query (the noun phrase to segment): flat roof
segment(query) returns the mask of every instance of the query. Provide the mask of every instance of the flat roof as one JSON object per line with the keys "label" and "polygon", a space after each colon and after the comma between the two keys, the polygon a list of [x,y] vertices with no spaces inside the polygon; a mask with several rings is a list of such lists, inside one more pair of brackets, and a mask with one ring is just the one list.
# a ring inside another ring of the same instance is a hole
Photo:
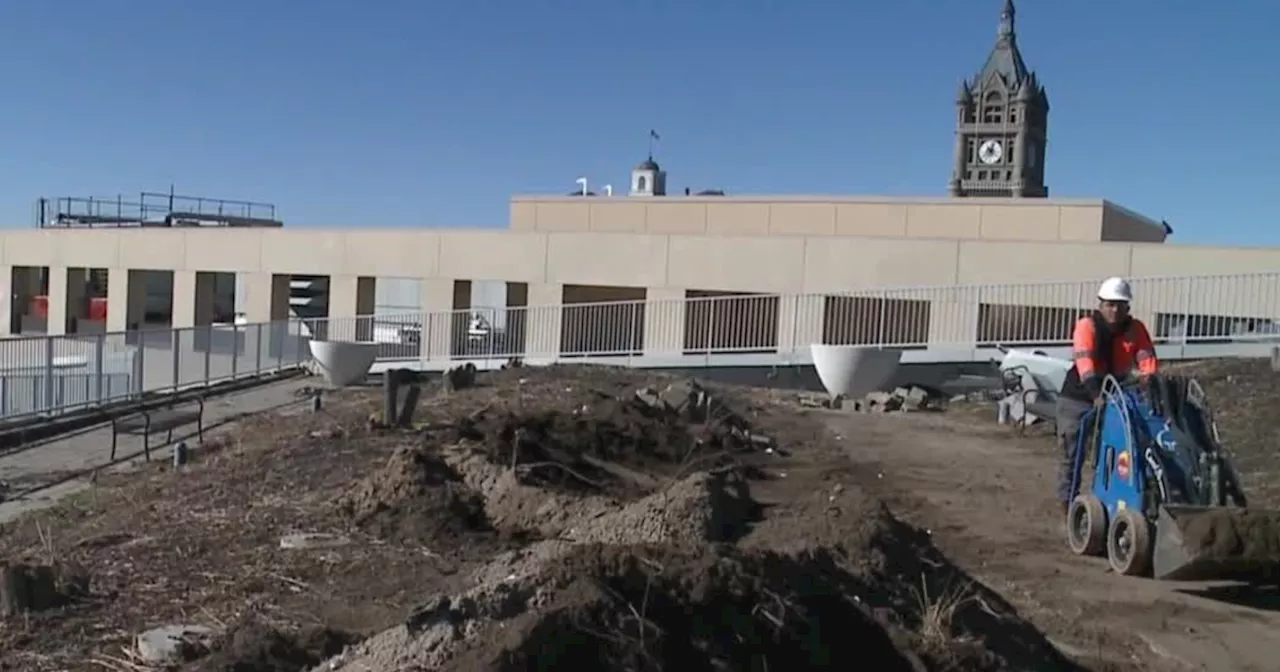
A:
{"label": "flat roof", "polygon": [[510,201],[529,201],[573,203],[607,201],[682,202],[701,203],[722,202],[745,203],[794,202],[847,203],[882,203],[912,205],[943,204],[1061,206],[1100,206],[1111,203],[1101,198],[1028,198],[917,196],[862,196],[840,195],[779,195],[757,194],[716,196],[685,195],[681,194],[661,196],[631,196],[624,194],[588,196],[546,195],[519,194],[511,196]]}

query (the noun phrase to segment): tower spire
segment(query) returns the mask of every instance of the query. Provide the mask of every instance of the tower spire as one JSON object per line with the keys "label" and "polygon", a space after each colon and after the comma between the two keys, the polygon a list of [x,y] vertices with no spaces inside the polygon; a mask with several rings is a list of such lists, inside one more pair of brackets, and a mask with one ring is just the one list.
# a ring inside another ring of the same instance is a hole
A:
{"label": "tower spire", "polygon": [[1003,9],[1001,13],[998,37],[1003,41],[1011,41],[1015,39],[1015,26],[1016,12],[1013,0],[1005,0]]}

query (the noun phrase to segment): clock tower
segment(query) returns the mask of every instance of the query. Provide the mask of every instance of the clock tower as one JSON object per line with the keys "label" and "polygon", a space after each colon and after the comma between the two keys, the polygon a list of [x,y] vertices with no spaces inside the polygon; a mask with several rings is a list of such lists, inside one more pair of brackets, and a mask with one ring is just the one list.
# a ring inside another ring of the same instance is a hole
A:
{"label": "clock tower", "polygon": [[1045,89],[1025,64],[1017,44],[1015,26],[1015,9],[1013,0],[1004,0],[996,43],[981,71],[974,78],[961,82],[956,99],[956,140],[953,169],[948,186],[949,195],[955,197],[1048,197],[1044,168],[1049,106]]}

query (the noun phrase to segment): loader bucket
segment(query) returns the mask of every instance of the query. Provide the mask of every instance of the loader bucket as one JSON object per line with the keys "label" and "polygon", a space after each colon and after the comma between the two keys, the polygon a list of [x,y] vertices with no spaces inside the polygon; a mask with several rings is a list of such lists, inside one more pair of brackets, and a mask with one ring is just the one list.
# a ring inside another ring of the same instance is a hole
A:
{"label": "loader bucket", "polygon": [[1157,519],[1152,562],[1153,577],[1160,580],[1185,581],[1230,580],[1248,582],[1280,582],[1280,512],[1229,507],[1161,506]]}

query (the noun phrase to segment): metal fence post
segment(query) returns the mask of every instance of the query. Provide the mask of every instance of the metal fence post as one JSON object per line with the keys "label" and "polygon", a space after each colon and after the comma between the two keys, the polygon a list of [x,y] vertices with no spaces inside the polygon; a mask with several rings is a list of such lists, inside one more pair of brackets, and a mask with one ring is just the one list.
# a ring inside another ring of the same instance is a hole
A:
{"label": "metal fence post", "polygon": [[[292,365],[296,366],[302,364],[304,360],[302,354],[308,341],[307,330],[312,331],[312,338],[315,335],[316,323],[312,321],[312,324],[305,329],[301,327],[298,331],[298,338],[295,347],[295,356]],[[304,326],[307,323],[303,322]]]}
{"label": "metal fence post", "polygon": [[627,362],[628,366],[634,366],[634,362],[636,355],[636,346],[640,345],[640,355],[643,356],[643,332],[641,332],[641,342],[638,345],[636,339],[637,327],[637,322],[643,320],[650,307],[646,300],[633,305],[631,310],[629,311],[627,343]]}
{"label": "metal fence post", "polygon": [[134,348],[134,363],[133,361],[134,374],[131,386],[131,392],[136,396],[141,396],[144,390],[145,384],[145,347],[140,337],[142,332],[135,332],[140,335]]}
{"label": "metal fence post", "polygon": [[[799,350],[797,342],[799,334],[799,322],[801,318],[801,308],[807,298],[807,294],[795,294],[790,302],[791,314],[791,332],[788,346],[790,349],[790,361],[794,364]],[[819,340],[825,344],[825,340],[823,334],[819,334]],[[825,302],[823,306],[825,314]]]}
{"label": "metal fence post", "polygon": [[[205,326],[206,339],[204,357],[204,371],[203,373],[204,385],[208,386],[210,384],[211,372],[211,361],[213,346],[214,329],[212,325]],[[193,342],[197,331],[192,330]]]}
{"label": "metal fence post", "polygon": [[172,388],[176,391],[180,385],[181,379],[180,375],[181,361],[181,339],[182,329],[173,329],[170,334],[171,345],[173,354],[172,361]]}
{"label": "metal fence post", "polygon": [[424,371],[426,367],[426,363],[430,361],[433,354],[432,349],[434,330],[435,315],[434,312],[424,312],[422,322],[422,331],[420,334],[420,350],[424,359]]}
{"label": "metal fence post", "polygon": [[1189,344],[1191,336],[1191,324],[1192,288],[1191,283],[1184,280],[1182,293],[1183,297],[1182,314],[1182,327],[1181,350],[1180,355],[1185,357],[1186,348]]}
{"label": "metal fence post", "polygon": [[95,337],[94,389],[94,400],[98,403],[102,403],[104,395],[104,363],[106,334],[102,333]]}
{"label": "metal fence post", "polygon": [[51,412],[54,407],[54,341],[56,337],[45,337],[45,359],[43,400],[44,402],[44,411]]}
{"label": "metal fence post", "polygon": [[255,326],[257,333],[255,339],[255,357],[254,374],[262,374],[262,355],[263,333],[263,324],[258,322]]}
{"label": "metal fence post", "polygon": [[878,347],[883,348],[887,343],[887,338],[889,333],[889,329],[887,323],[890,319],[890,315],[888,309],[890,299],[888,291],[882,291],[878,300],[879,307],[878,314],[878,331],[876,338]]}

